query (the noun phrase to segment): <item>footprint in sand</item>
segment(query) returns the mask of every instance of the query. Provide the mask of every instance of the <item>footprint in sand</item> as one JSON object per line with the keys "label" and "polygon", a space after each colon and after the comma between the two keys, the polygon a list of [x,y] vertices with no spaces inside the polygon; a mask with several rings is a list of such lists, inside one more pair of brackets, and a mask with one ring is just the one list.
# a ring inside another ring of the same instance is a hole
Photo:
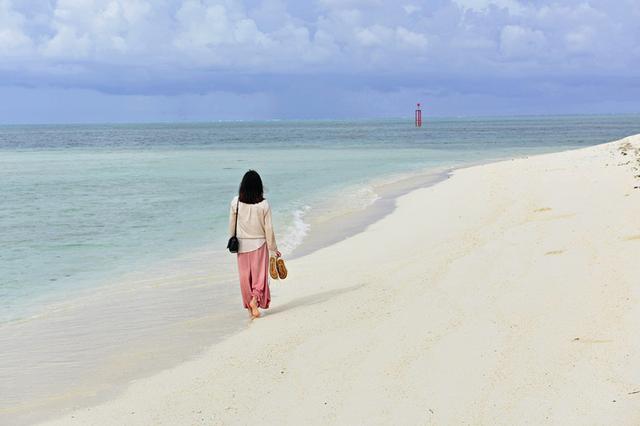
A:
{"label": "footprint in sand", "polygon": [[550,251],[544,254],[547,256],[552,255],[558,255],[564,253],[564,250],[553,250],[555,251]]}

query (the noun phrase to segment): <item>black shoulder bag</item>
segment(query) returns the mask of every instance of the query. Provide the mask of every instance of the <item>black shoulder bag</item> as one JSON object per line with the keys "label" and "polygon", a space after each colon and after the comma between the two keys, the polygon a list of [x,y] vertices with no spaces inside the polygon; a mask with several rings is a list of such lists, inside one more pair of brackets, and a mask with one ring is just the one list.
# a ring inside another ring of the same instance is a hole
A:
{"label": "black shoulder bag", "polygon": [[237,253],[239,248],[239,242],[237,237],[236,236],[237,230],[237,226],[239,210],[239,196],[238,198],[236,210],[236,216],[234,229],[234,233],[233,235],[228,241],[227,247],[231,253]]}

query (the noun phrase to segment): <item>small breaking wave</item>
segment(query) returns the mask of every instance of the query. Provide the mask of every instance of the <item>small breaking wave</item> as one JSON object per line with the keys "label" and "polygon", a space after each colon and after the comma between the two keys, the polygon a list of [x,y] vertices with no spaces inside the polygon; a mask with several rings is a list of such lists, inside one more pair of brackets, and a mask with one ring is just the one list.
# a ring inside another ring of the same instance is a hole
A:
{"label": "small breaking wave", "polygon": [[292,212],[292,222],[287,227],[284,233],[280,247],[281,252],[286,255],[290,254],[294,249],[300,245],[309,231],[310,225],[304,221],[304,217],[310,209],[310,206],[306,205],[301,208],[297,209]]}

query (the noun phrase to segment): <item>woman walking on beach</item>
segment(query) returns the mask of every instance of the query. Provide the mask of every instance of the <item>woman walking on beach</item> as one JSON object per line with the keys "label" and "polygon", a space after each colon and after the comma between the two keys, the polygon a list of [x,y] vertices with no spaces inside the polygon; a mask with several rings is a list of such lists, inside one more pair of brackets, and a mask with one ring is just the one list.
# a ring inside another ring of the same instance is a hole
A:
{"label": "woman walking on beach", "polygon": [[263,196],[263,184],[260,176],[255,170],[249,170],[244,176],[241,182],[238,196],[234,197],[230,205],[229,234],[238,236],[238,252],[237,256],[241,293],[244,307],[248,309],[252,319],[261,316],[258,308],[267,309],[270,303],[270,293],[268,281],[269,252],[274,252],[277,258],[282,254],[278,251],[272,225],[272,216],[269,203]]}

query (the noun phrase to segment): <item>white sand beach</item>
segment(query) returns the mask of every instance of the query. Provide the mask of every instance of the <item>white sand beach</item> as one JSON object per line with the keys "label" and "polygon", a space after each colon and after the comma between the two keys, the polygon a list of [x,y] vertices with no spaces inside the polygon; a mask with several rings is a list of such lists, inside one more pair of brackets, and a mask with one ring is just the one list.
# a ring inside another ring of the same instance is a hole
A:
{"label": "white sand beach", "polygon": [[95,407],[81,408],[49,423],[71,425],[326,424],[505,424],[640,424],[640,135],[616,142],[584,149],[501,162],[458,170],[447,181],[400,196],[394,211],[359,234],[288,263],[289,277],[283,282],[272,282],[272,308],[242,331],[216,345],[197,358],[134,383],[114,399]]}

